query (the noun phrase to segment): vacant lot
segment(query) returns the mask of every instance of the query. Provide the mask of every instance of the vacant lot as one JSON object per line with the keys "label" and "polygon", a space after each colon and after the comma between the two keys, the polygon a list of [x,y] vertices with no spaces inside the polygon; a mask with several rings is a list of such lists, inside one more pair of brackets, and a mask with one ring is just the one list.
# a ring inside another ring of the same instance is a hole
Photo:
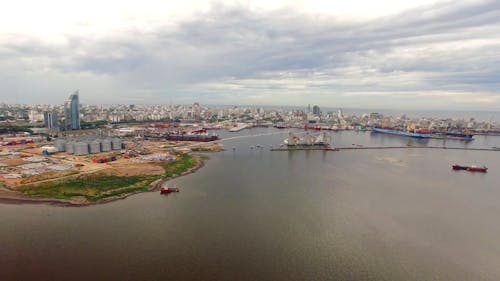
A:
{"label": "vacant lot", "polygon": [[141,176],[122,177],[120,176],[112,176],[101,174],[94,174],[90,175],[86,175],[78,178],[56,183],[51,182],[29,187],[20,187],[19,190],[26,194],[36,196],[50,197],[60,199],[69,199],[73,197],[83,197],[90,201],[94,201],[108,197],[120,195],[125,193],[129,193],[137,191],[143,191],[147,190],[150,183],[156,179],[155,177]]}
{"label": "vacant lot", "polygon": [[106,198],[122,196],[127,194],[145,191],[149,190],[150,184],[157,179],[168,179],[182,174],[201,164],[201,158],[187,155],[177,155],[177,160],[171,162],[153,163],[118,163],[106,167],[106,169],[95,173],[81,175],[75,178],[67,179],[63,181],[55,181],[45,182],[33,185],[23,186],[19,186],[17,190],[27,195],[59,199],[72,200],[80,203],[91,202],[95,202]]}
{"label": "vacant lot", "polygon": [[117,164],[113,164],[107,169],[102,172],[107,175],[126,176],[143,176],[147,175],[152,176],[162,176],[165,172],[164,168],[156,164],[144,163],[121,163]]}

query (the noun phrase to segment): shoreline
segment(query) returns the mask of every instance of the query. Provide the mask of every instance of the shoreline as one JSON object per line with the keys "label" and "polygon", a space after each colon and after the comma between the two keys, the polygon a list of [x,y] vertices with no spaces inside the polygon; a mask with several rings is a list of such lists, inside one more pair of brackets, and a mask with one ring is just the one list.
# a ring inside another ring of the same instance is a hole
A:
{"label": "shoreline", "polygon": [[65,207],[82,207],[107,203],[128,198],[130,196],[141,193],[158,191],[162,185],[173,179],[191,174],[202,168],[205,164],[206,159],[202,156],[198,154],[191,154],[196,161],[196,165],[183,172],[180,174],[167,178],[161,178],[154,181],[150,184],[147,191],[136,191],[116,196],[109,197],[96,201],[90,201],[81,198],[67,199],[61,199],[46,197],[40,197],[25,195],[24,193],[3,188],[0,188],[0,204],[44,204]]}

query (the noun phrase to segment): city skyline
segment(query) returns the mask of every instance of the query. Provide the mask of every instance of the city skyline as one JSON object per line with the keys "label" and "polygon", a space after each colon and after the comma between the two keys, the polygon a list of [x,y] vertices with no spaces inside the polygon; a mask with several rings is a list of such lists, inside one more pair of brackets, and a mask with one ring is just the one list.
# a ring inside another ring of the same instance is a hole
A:
{"label": "city skyline", "polygon": [[[82,104],[191,104],[195,101],[209,105],[219,104],[289,106],[303,106],[309,103],[329,107],[386,109],[411,109],[500,110],[499,38],[500,22],[497,16],[500,6],[496,1],[425,1],[400,3],[391,1],[368,2],[353,1],[347,4],[335,1],[329,3],[293,1],[237,3],[195,1],[179,4],[150,1],[146,3],[123,2],[119,7],[88,1],[69,5],[57,0],[41,4],[34,1],[22,1],[8,4],[0,13],[0,102],[19,103],[58,104],[71,89],[78,88],[84,93]],[[26,3],[34,9],[25,10]],[[53,5],[59,5],[56,14]]]}

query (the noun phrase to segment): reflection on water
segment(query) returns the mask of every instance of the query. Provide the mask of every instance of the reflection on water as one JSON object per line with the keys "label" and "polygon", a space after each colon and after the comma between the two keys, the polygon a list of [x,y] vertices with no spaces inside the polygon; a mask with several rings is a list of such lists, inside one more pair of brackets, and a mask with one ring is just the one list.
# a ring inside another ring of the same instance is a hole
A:
{"label": "reflection on water", "polygon": [[[336,152],[313,151],[269,152],[269,145],[278,146],[287,135],[285,130],[282,134],[237,139],[225,142],[226,151],[211,155],[206,167],[193,174],[174,181],[183,190],[175,196],[162,197],[155,193],[146,193],[108,204],[81,208],[67,208],[42,205],[0,205],[0,280],[80,280],[99,279],[146,280],[498,280],[500,276],[500,227],[496,222],[500,214],[499,198],[500,164],[497,152],[411,149],[342,151]],[[409,139],[359,132],[332,132],[335,146],[370,145],[406,145]],[[481,174],[450,170],[451,163],[477,163],[486,164],[492,172]],[[479,136],[469,145],[457,142],[453,145],[487,146],[499,139]],[[274,129],[251,129],[240,134],[267,133]],[[441,140],[430,140],[427,144],[418,143],[413,145],[437,145]],[[255,149],[256,144],[265,145],[265,149]]]}

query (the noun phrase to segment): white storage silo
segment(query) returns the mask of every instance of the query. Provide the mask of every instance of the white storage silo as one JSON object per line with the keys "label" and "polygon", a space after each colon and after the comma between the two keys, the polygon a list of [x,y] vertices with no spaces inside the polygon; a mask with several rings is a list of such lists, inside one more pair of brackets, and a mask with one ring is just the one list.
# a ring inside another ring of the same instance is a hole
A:
{"label": "white storage silo", "polygon": [[105,139],[101,141],[101,151],[103,152],[107,152],[111,151],[112,147],[111,144],[111,140],[107,139]]}
{"label": "white storage silo", "polygon": [[89,152],[92,154],[101,152],[101,143],[97,140],[95,140],[89,143]]}
{"label": "white storage silo", "polygon": [[67,149],[65,149],[66,140],[62,139],[58,139],[54,141],[54,145],[58,151],[59,152],[63,152]]}
{"label": "white storage silo", "polygon": [[74,152],[74,147],[75,143],[73,141],[69,141],[65,143],[65,150],[68,154],[69,153],[73,154]]}
{"label": "white storage silo", "polygon": [[89,154],[89,147],[88,143],[84,142],[78,142],[74,144],[74,154],[77,155],[85,155]]}
{"label": "white storage silo", "polygon": [[122,140],[118,138],[114,138],[113,140],[112,138],[112,149],[115,150],[120,150],[122,147]]}

